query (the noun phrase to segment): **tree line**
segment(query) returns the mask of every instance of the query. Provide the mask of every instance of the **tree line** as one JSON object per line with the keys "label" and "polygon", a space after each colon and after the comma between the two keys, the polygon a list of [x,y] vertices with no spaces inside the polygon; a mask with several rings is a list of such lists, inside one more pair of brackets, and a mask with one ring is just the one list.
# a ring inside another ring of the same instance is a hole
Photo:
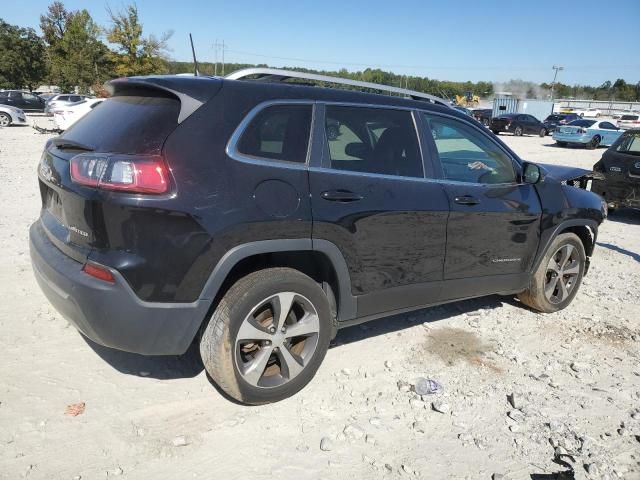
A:
{"label": "tree line", "polygon": [[[57,85],[65,92],[78,88],[80,92],[94,91],[100,95],[105,81],[122,76],[186,73],[193,72],[194,63],[173,61],[169,58],[167,42],[173,34],[170,30],[157,36],[153,34],[145,35],[136,5],[131,4],[116,12],[107,7],[110,22],[108,26],[98,26],[86,9],[70,11],[59,1],[54,1],[40,17],[40,35],[33,29],[8,24],[0,18],[0,88],[23,88],[33,90],[42,84]],[[551,84],[514,80],[499,85],[489,81],[469,82],[442,81],[426,77],[402,75],[378,69],[368,69],[352,72],[343,69],[335,71],[312,70],[293,66],[284,68],[301,71],[395,86],[428,93],[451,99],[457,95],[474,94],[486,99],[501,91],[510,91],[516,95],[543,99],[550,98]],[[627,101],[640,101],[640,82],[631,85],[621,78],[613,82],[608,81],[599,86],[554,84],[554,98],[566,98]],[[207,75],[222,74],[222,65],[199,61],[199,73]],[[268,65],[226,63],[225,74],[243,68]]]}

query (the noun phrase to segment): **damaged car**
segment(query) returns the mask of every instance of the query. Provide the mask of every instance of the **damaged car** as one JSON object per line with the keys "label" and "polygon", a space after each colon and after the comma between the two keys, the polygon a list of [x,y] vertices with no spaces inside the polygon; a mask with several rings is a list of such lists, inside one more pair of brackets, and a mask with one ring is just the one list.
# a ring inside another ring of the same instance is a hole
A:
{"label": "damaged car", "polygon": [[605,151],[602,157],[593,167],[594,175],[591,190],[601,196],[607,203],[610,209],[622,207],[640,208],[640,129],[627,130],[610,148]]}

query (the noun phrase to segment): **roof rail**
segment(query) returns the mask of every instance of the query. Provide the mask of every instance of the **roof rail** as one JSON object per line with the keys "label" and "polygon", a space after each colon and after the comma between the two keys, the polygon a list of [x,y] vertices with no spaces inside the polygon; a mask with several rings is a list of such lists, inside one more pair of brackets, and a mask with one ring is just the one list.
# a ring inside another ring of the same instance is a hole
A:
{"label": "roof rail", "polygon": [[231,73],[224,78],[228,79],[237,80],[252,76],[259,76],[254,81],[275,82],[280,82],[292,78],[296,78],[329,83],[359,87],[373,90],[401,94],[416,100],[425,100],[432,103],[450,107],[449,102],[439,97],[424,93],[396,87],[380,84],[323,75],[294,71],[269,68],[247,68]]}

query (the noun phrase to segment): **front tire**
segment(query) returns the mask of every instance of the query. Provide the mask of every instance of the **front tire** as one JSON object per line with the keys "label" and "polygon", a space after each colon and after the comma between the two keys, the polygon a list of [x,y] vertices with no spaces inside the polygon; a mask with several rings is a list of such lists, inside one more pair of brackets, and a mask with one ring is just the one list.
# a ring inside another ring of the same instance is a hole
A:
{"label": "front tire", "polygon": [[328,299],[321,287],[309,277],[296,270],[288,268],[270,268],[252,273],[237,281],[222,298],[202,333],[200,341],[200,352],[206,371],[217,385],[232,398],[244,404],[256,405],[279,401],[297,393],[313,378],[327,352],[331,336],[331,312]]}
{"label": "front tire", "polygon": [[547,134],[547,130],[544,128],[542,128],[539,133],[540,138],[541,137],[545,137]]}
{"label": "front tire", "polygon": [[6,127],[11,125],[12,121],[11,117],[7,114],[3,112],[0,112],[0,127]]}
{"label": "front tire", "polygon": [[514,135],[517,136],[522,136],[523,134],[523,129],[519,126],[517,126],[514,131]]}
{"label": "front tire", "polygon": [[585,270],[586,256],[583,245],[579,237],[572,233],[559,234],[551,244],[530,281],[529,288],[518,295],[520,301],[531,308],[543,313],[552,313],[566,308],[571,302],[577,293]]}

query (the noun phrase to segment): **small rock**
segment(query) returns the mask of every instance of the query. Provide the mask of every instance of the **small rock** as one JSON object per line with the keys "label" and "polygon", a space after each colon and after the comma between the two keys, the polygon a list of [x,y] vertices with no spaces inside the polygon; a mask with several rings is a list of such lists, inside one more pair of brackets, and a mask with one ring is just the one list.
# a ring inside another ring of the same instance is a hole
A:
{"label": "small rock", "polygon": [[351,371],[349,368],[343,368],[341,371],[343,375],[348,376],[350,376],[352,372]]}
{"label": "small rock", "polygon": [[107,472],[108,477],[109,476],[119,476],[123,474],[124,473],[122,468],[120,467],[119,467]]}
{"label": "small rock", "polygon": [[365,437],[365,442],[368,444],[374,445],[377,443],[375,439],[376,438],[369,434],[368,433]]}
{"label": "small rock", "polygon": [[411,387],[409,383],[402,380],[399,380],[397,383],[398,390],[401,392],[405,393],[410,391],[411,389]]}
{"label": "small rock", "polygon": [[574,362],[570,364],[570,368],[575,372],[583,372],[588,369],[588,365],[584,363],[580,362]]}
{"label": "small rock", "polygon": [[178,447],[184,446],[188,445],[186,438],[183,436],[176,436],[172,441],[173,446]]}
{"label": "small rock", "polygon": [[584,467],[587,472],[589,475],[597,477],[600,473],[600,469],[599,468],[595,463],[590,463],[592,464],[585,464]]}
{"label": "small rock", "polygon": [[410,406],[415,409],[422,409],[426,408],[426,404],[420,399],[416,398],[413,398],[409,400],[409,402]]}
{"label": "small rock", "polygon": [[409,466],[405,464],[404,463],[401,467],[404,472],[409,475],[414,475],[414,470]]}
{"label": "small rock", "polygon": [[368,464],[373,465],[375,462],[375,460],[367,455],[365,454],[363,454],[362,457],[363,462],[367,463]]}
{"label": "small rock", "polygon": [[417,421],[413,423],[412,428],[418,433],[426,433],[427,429],[427,426],[425,422],[419,421]]}
{"label": "small rock", "polygon": [[514,409],[515,410],[510,410],[507,414],[509,418],[510,418],[516,422],[520,422],[524,421],[525,417],[525,416],[520,410]]}
{"label": "small rock", "polygon": [[320,445],[320,449],[323,451],[331,451],[333,448],[333,443],[331,439],[327,437],[323,437],[321,440]]}
{"label": "small rock", "polygon": [[380,426],[381,424],[382,423],[380,418],[378,417],[373,417],[369,419],[369,423],[374,426]]}
{"label": "small rock", "polygon": [[305,444],[299,444],[298,446],[297,444],[296,450],[304,453],[309,451],[309,446]]}
{"label": "small rock", "polygon": [[628,432],[626,428],[619,428],[617,431],[617,433],[621,436],[623,436],[627,435]]}
{"label": "small rock", "polygon": [[73,477],[73,480],[81,480],[82,476],[81,478],[81,475],[77,475]]}
{"label": "small rock", "polygon": [[507,399],[510,405],[515,409],[520,409],[522,406],[521,398],[514,393],[510,393],[512,394],[507,395]]}
{"label": "small rock", "polygon": [[510,431],[515,433],[520,431],[520,429],[519,425],[515,424],[509,426]]}
{"label": "small rock", "polygon": [[387,360],[384,363],[385,368],[389,369],[393,368],[391,367],[393,366],[391,361]]}
{"label": "small rock", "polygon": [[549,428],[552,432],[558,432],[562,430],[564,425],[560,422],[556,420],[552,420],[547,423],[547,424]]}
{"label": "small rock", "polygon": [[344,428],[343,433],[345,434],[347,438],[354,439],[361,439],[365,434],[364,430],[357,425],[353,424],[350,424]]}
{"label": "small rock", "polygon": [[441,413],[446,414],[450,412],[450,407],[447,403],[441,402],[433,402],[432,405],[432,409],[437,412]]}

